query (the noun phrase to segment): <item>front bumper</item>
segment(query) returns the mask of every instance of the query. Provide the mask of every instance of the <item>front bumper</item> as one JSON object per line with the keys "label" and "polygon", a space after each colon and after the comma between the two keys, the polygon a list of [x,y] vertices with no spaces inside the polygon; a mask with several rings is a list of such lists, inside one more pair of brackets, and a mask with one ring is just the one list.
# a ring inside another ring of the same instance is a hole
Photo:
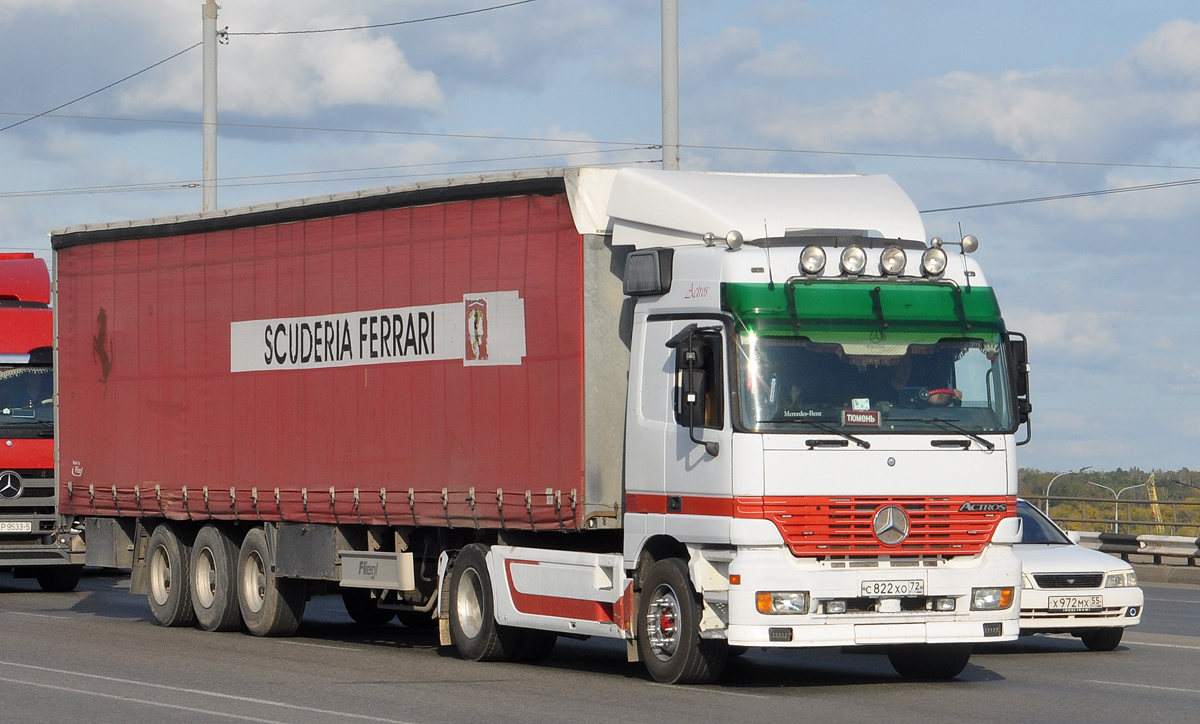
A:
{"label": "front bumper", "polygon": [[[740,583],[728,588],[726,638],[731,645],[762,647],[800,647],[927,643],[932,644],[1015,640],[1019,634],[1020,563],[1009,547],[991,546],[978,556],[921,561],[915,566],[901,560],[893,563],[888,559],[846,562],[841,564],[794,558],[786,548],[741,550],[729,566],[729,574],[740,576]],[[758,613],[755,598],[757,591],[809,591],[810,599],[808,614],[775,615]],[[924,596],[897,598],[882,604],[883,599],[861,597],[863,582],[922,580]],[[1015,602],[1005,610],[970,611],[972,587],[1013,587]],[[928,610],[936,598],[954,598],[954,611]],[[847,613],[825,613],[828,601],[848,601]]]}
{"label": "front bumper", "polygon": [[[1023,633],[1039,633],[1068,632],[1098,628],[1134,626],[1140,623],[1144,605],[1144,593],[1139,586],[1095,589],[1023,589],[1020,601],[1020,628]],[[1081,597],[1102,596],[1103,604],[1100,610],[1068,613],[1049,610],[1049,599],[1063,596]]]}

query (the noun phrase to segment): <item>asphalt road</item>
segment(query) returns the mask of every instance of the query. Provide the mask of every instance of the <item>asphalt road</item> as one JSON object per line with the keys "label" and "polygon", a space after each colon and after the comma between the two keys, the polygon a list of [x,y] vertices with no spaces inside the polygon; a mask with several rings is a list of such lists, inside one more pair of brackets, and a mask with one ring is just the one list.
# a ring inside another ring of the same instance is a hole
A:
{"label": "asphalt road", "polygon": [[127,579],[89,574],[73,594],[40,593],[35,583],[0,573],[0,722],[175,723],[258,722],[296,724],[558,722],[816,722],[1055,722],[1194,722],[1200,702],[1196,663],[1200,658],[1200,587],[1149,585],[1143,625],[1129,630],[1116,652],[1092,653],[1071,637],[1039,636],[978,649],[966,671],[951,683],[917,683],[900,680],[883,655],[822,649],[771,653],[755,650],[732,662],[719,686],[671,687],[650,682],[640,665],[625,663],[624,644],[604,641],[560,641],[551,657],[539,665],[470,663],[438,648],[434,632],[408,630],[398,624],[363,628],[352,623],[335,597],[313,599],[297,637],[261,640],[238,633],[208,633],[193,629],[162,629],[151,624],[145,599],[127,594]]}

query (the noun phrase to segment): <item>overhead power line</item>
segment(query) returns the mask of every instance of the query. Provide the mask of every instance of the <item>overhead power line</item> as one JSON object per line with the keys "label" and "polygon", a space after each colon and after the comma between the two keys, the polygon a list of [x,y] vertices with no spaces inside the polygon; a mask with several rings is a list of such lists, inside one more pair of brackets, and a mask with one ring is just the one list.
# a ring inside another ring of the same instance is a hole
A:
{"label": "overhead power line", "polygon": [[985,208],[1070,199],[1090,197],[1114,194],[1187,186],[1200,184],[1200,178],[1116,188],[1028,198],[1004,201],[923,210],[919,212],[923,214]]}
{"label": "overhead power line", "polygon": [[315,34],[385,28],[414,24],[438,20],[467,16],[536,2],[538,0],[518,0],[516,1],[477,9],[415,19],[385,23],[346,27],[283,31],[231,32],[225,33],[230,36],[261,36]]}
{"label": "overhead power line", "polygon": [[22,120],[0,128],[0,132],[2,132],[47,115],[118,85],[169,61],[203,44],[197,43],[164,59],[91,92],[43,112],[32,115]]}

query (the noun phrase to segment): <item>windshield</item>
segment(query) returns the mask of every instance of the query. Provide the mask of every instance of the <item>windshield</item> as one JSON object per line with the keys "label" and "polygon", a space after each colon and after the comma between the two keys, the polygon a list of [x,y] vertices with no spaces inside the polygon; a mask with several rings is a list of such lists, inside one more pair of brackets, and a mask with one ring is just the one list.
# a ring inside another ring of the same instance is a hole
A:
{"label": "windshield", "polygon": [[23,437],[20,433],[23,429],[31,436],[43,436],[41,432],[53,427],[53,375],[51,366],[21,365],[0,365],[0,428],[4,428],[4,434],[13,437]]}
{"label": "windshield", "polygon": [[839,338],[816,341],[801,335],[769,331],[770,336],[759,336],[754,329],[745,329],[737,336],[742,426],[757,431],[810,432],[813,427],[834,427],[849,433],[968,431],[974,433],[1000,432],[1013,429],[1003,348],[999,332],[964,333],[961,328],[941,334],[927,330],[919,337],[883,340],[877,332],[850,329],[827,337]]}
{"label": "windshield", "polygon": [[1019,500],[1018,505],[1018,514],[1021,518],[1023,533],[1021,542],[1027,544],[1070,544],[1071,542],[1055,524],[1024,500]]}

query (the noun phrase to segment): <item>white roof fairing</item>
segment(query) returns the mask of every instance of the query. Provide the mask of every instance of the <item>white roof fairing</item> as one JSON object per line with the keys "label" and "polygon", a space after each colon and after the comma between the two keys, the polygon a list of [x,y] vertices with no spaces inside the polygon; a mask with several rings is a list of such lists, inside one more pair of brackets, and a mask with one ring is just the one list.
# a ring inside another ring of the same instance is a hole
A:
{"label": "white roof fairing", "polygon": [[[720,173],[625,169],[610,171],[582,168],[578,176],[567,180],[578,229],[586,234],[610,228],[614,245],[667,246],[699,243],[705,233],[712,232],[722,239],[729,231],[738,230],[746,240],[782,236],[790,229],[853,230],[872,232],[886,238],[925,241],[925,230],[917,208],[903,190],[887,175],[817,175]],[[607,220],[595,212],[604,207]]]}

